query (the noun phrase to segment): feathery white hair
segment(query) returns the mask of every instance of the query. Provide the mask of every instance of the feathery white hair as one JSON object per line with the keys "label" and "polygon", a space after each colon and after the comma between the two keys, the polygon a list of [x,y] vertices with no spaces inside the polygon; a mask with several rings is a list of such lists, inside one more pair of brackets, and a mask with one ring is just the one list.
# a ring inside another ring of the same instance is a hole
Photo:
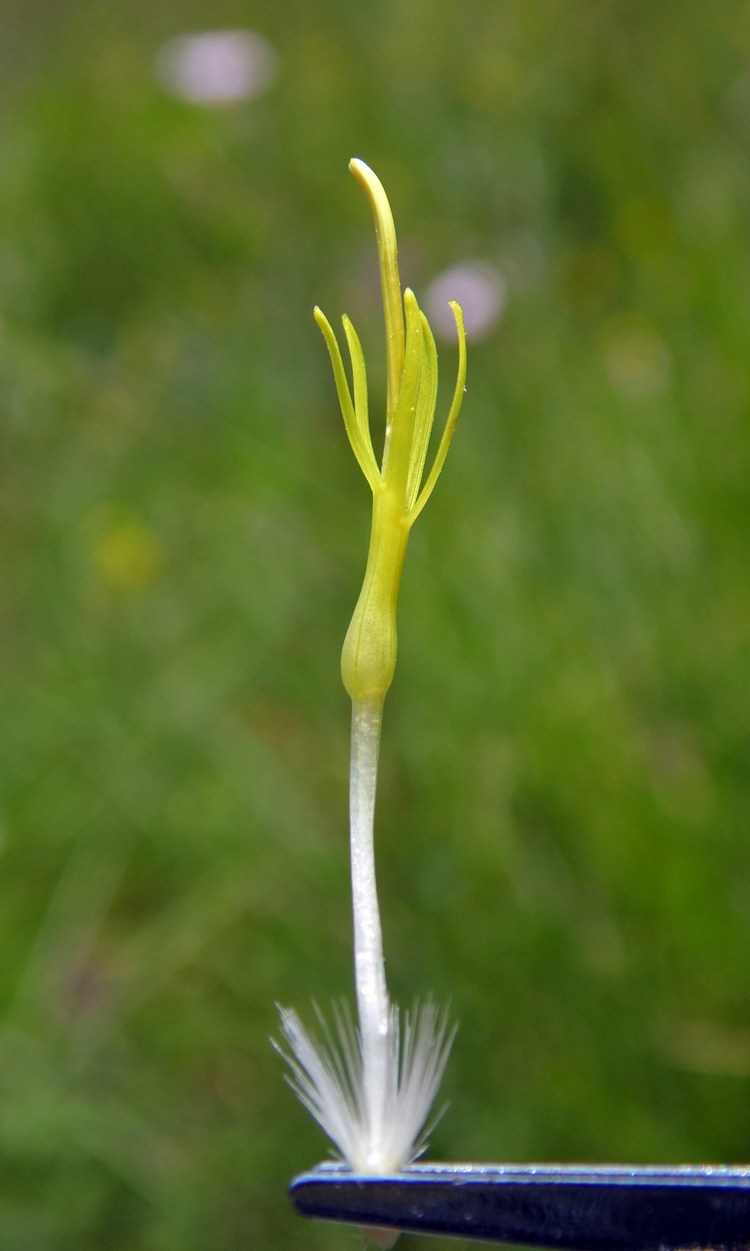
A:
{"label": "feathery white hair", "polygon": [[443,1074],[456,1029],[449,1025],[447,1014],[429,1001],[405,1014],[402,1036],[397,1005],[389,1004],[388,1033],[384,1048],[385,1068],[382,1081],[373,1082],[371,1066],[365,1061],[361,1037],[346,1006],[335,1007],[333,1032],[316,1007],[323,1042],[308,1033],[295,1010],[280,1008],[282,1030],[290,1052],[276,1045],[291,1070],[290,1085],[336,1146],[344,1162],[352,1171],[376,1174],[398,1171],[418,1157],[426,1148],[425,1125]]}

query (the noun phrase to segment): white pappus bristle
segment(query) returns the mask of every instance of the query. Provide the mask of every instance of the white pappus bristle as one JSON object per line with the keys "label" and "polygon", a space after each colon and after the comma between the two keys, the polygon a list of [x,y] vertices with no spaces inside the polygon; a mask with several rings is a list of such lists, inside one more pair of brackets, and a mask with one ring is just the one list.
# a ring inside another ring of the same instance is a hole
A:
{"label": "white pappus bristle", "polygon": [[280,1008],[282,1030],[288,1050],[277,1048],[291,1068],[290,1083],[300,1099],[328,1135],[350,1170],[380,1175],[402,1169],[426,1149],[425,1126],[441,1080],[455,1032],[448,1022],[447,1014],[429,1002],[406,1013],[401,1030],[398,1007],[390,1004],[388,1036],[384,1041],[385,1072],[376,1069],[364,1054],[360,1034],[346,1008],[335,1009],[333,1032],[318,1013],[322,1042],[309,1033],[294,1010]]}

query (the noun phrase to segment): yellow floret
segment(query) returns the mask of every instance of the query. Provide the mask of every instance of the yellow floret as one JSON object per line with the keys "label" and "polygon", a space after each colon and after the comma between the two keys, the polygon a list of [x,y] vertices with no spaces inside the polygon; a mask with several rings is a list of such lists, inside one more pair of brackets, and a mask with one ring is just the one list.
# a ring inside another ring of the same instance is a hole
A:
{"label": "yellow floret", "polygon": [[348,317],[342,319],[352,365],[352,386],[350,390],[336,336],[322,312],[317,307],[314,315],[326,339],[347,434],[356,457],[373,493],[372,529],[364,582],[344,644],[342,656],[342,678],[347,691],[354,702],[382,702],[394,676],[397,648],[396,606],[409,530],[432,492],[446,457],[463,397],[466,367],[466,350],[462,311],[456,302],[451,303],[458,331],[459,354],[458,375],[447,420],[430,470],[423,484],[423,474],[437,400],[437,353],[432,332],[413,292],[407,289],[402,298],[398,270],[396,236],[391,211],[381,183],[365,163],[354,159],[349,166],[368,194],[375,222],[386,333],[387,371],[387,402],[385,438],[381,467],[376,464],[369,425],[366,369],[361,344]]}

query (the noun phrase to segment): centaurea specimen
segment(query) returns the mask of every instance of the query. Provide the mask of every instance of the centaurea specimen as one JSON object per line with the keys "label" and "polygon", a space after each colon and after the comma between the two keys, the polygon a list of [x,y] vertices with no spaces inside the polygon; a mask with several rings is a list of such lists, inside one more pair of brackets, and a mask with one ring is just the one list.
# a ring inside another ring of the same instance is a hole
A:
{"label": "centaurea specimen", "polygon": [[335,1016],[337,1041],[322,1023],[324,1044],[314,1041],[293,1010],[281,1009],[282,1027],[292,1055],[287,1056],[297,1094],[330,1136],[351,1169],[377,1174],[401,1168],[422,1151],[424,1124],[437,1092],[453,1037],[445,1015],[430,1002],[406,1014],[401,1031],[398,1008],[389,1000],[385,976],[382,935],[376,888],[373,830],[379,747],[384,699],[393,679],[397,648],[396,610],[398,593],[409,532],[433,490],[447,454],[464,393],[466,350],[462,311],[456,302],[450,302],[458,332],[458,375],[448,415],[429,473],[423,476],[437,400],[437,353],[431,329],[411,289],[401,293],[395,230],[389,203],[379,179],[363,161],[354,159],[349,166],[367,194],[375,222],[385,323],[387,374],[385,438],[381,464],[376,463],[369,423],[366,368],[360,341],[348,317],[342,321],[351,360],[352,384],[350,388],[335,333],[319,307],[314,312],[328,349],[345,426],[354,454],[373,493],[372,527],[364,582],[342,650],[342,681],[352,701],[350,789],[350,825],[357,1029],[343,1010]]}

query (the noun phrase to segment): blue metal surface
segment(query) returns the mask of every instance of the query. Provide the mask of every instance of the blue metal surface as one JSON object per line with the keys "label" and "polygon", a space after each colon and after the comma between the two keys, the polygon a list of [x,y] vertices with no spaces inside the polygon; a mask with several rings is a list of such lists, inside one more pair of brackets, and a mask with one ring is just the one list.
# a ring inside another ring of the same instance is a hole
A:
{"label": "blue metal surface", "polygon": [[293,1180],[289,1194],[298,1212],[308,1217],[422,1233],[450,1235],[474,1240],[517,1243],[576,1251],[678,1251],[683,1248],[739,1250],[750,1247],[750,1166],[692,1165],[672,1166],[416,1164],[397,1174],[379,1177],[351,1173],[342,1166],[328,1164]]}

